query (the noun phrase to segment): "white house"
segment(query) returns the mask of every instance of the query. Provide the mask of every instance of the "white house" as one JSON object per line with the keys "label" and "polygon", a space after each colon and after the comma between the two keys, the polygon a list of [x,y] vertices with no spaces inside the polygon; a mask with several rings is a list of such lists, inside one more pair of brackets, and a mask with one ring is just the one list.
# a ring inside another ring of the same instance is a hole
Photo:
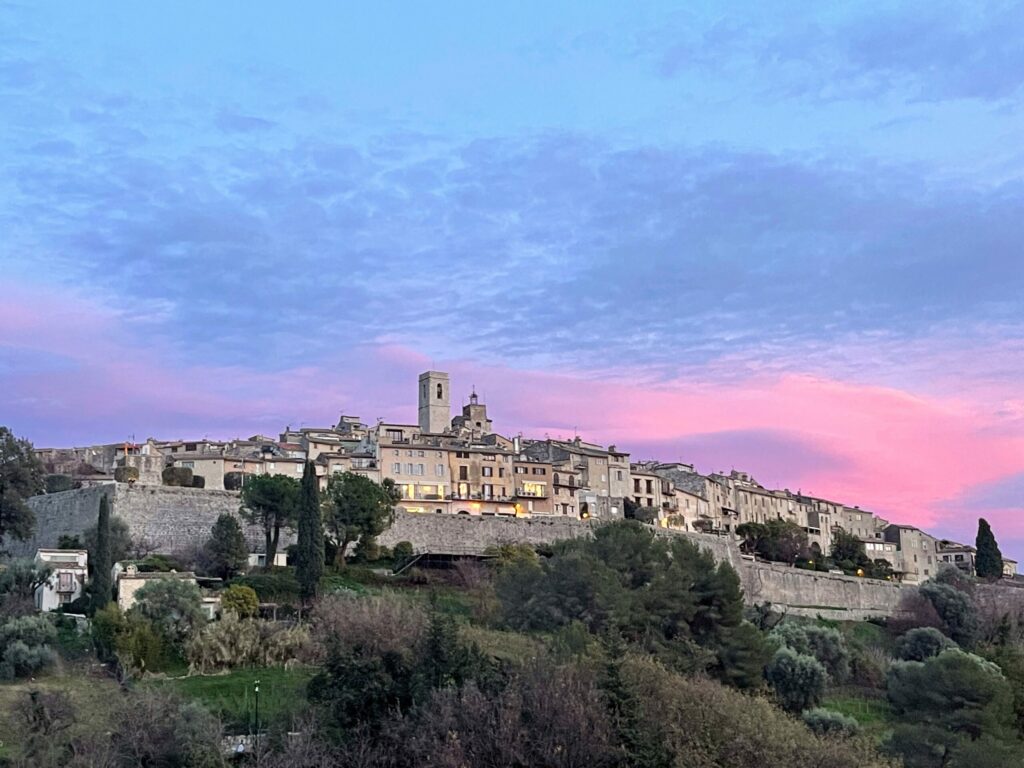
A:
{"label": "white house", "polygon": [[[250,553],[248,557],[248,564],[250,567],[263,568],[266,564],[266,553]],[[275,553],[274,562],[274,566],[284,567],[287,566],[287,553],[279,551]]]}
{"label": "white house", "polygon": [[43,611],[52,611],[75,600],[83,595],[87,577],[88,553],[84,550],[39,549],[35,555],[35,566],[50,569],[47,580],[35,590],[35,604],[37,609]]}

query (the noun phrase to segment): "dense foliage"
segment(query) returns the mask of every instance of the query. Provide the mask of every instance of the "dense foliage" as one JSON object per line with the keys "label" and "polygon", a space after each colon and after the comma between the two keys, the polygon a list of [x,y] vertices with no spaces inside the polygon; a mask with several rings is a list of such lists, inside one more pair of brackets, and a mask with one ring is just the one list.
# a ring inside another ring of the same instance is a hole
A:
{"label": "dense foliage", "polygon": [[353,543],[369,543],[389,526],[393,518],[394,505],[401,498],[393,481],[387,478],[381,485],[361,474],[346,472],[333,475],[329,478],[323,504],[323,519],[325,529],[337,548],[336,560],[339,565],[343,565],[348,548]]}
{"label": "dense foliage", "polygon": [[238,520],[234,515],[224,513],[219,515],[211,530],[211,536],[206,545],[206,549],[211,569],[215,575],[227,579],[244,572],[248,562],[249,548]]}
{"label": "dense foliage", "polygon": [[6,427],[0,426],[0,546],[7,538],[25,539],[31,534],[35,519],[32,511],[25,502],[27,498],[44,492],[44,468],[34,453],[32,445],[27,440],[18,438]]}
{"label": "dense foliage", "polygon": [[307,460],[305,466],[300,488],[297,516],[296,577],[299,584],[300,596],[306,603],[317,595],[325,564],[324,535],[318,481],[313,463]]}
{"label": "dense foliage", "polygon": [[1001,578],[1003,574],[1003,560],[1002,555],[990,526],[984,518],[980,518],[976,540],[976,548],[975,569],[978,577],[994,579]]}
{"label": "dense foliage", "polygon": [[249,523],[260,526],[264,531],[266,562],[266,568],[270,569],[273,565],[278,548],[281,530],[294,527],[300,491],[299,482],[293,478],[283,475],[270,475],[266,474],[247,478],[241,488],[241,500],[240,515]]}

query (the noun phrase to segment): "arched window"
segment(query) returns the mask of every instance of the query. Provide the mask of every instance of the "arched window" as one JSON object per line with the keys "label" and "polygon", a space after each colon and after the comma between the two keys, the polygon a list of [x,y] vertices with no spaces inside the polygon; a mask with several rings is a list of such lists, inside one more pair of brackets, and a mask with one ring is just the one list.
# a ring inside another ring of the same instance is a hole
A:
{"label": "arched window", "polygon": [[437,399],[442,399],[443,395],[442,394],[442,384],[438,383],[437,386],[437,396],[436,394]]}

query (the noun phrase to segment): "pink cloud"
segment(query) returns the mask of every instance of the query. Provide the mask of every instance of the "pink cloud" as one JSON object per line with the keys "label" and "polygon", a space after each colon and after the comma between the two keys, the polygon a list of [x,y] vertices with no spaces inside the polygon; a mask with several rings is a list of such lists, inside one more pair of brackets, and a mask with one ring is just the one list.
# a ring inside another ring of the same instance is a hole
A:
{"label": "pink cloud", "polygon": [[[451,372],[456,411],[474,383],[487,402],[498,429],[504,432],[571,437],[576,429],[584,439],[615,444],[641,458],[677,459],[692,445],[694,454],[681,456],[705,471],[719,470],[723,446],[736,448],[730,463],[770,482],[871,509],[884,516],[972,541],[976,514],[969,506],[949,504],[974,488],[1024,471],[1024,432],[1020,418],[1005,407],[1013,397],[922,394],[804,374],[753,374],[720,380],[683,379],[654,384],[592,378],[580,372],[523,370],[458,360],[436,360],[398,344],[360,346],[346,350],[343,358],[277,372],[193,362],[134,333],[125,315],[71,294],[21,286],[12,289],[0,311],[0,352],[47,356],[56,364],[0,366],[0,386],[4,391],[0,421],[41,444],[104,442],[128,437],[238,436],[260,432],[274,434],[287,424],[333,423],[341,410],[365,418],[416,421],[416,374],[430,366]],[[984,510],[993,522],[1024,543],[1024,523],[1018,509]],[[699,455],[700,447],[713,436],[724,436],[715,455]]]}

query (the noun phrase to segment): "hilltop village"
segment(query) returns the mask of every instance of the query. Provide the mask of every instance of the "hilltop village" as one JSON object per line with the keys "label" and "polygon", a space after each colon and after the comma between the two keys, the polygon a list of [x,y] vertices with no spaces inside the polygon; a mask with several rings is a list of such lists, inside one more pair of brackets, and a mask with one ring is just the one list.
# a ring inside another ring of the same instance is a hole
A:
{"label": "hilltop village", "polygon": [[[447,372],[427,371],[418,380],[418,423],[365,423],[359,417],[342,414],[335,426],[287,428],[276,438],[262,435],[224,441],[206,439],[108,444],[74,448],[43,448],[35,451],[49,473],[69,475],[77,487],[121,481],[139,485],[163,485],[185,476],[192,487],[236,492],[252,476],[265,474],[301,477],[306,460],[314,463],[323,488],[334,473],[353,472],[379,482],[390,478],[402,492],[397,510],[421,514],[519,517],[560,517],[601,520],[635,518],[668,529],[734,537],[740,524],[785,520],[805,530],[811,553],[829,553],[838,530],[859,538],[869,559],[891,563],[893,580],[917,584],[935,575],[944,563],[974,574],[975,547],[935,537],[916,527],[886,520],[860,507],[791,491],[765,488],[746,472],[700,474],[692,464],[632,460],[628,451],[583,441],[508,437],[496,432],[486,406],[473,391],[457,416],[451,416],[451,382]],[[1005,576],[1015,575],[1017,563],[1004,557]]]}

